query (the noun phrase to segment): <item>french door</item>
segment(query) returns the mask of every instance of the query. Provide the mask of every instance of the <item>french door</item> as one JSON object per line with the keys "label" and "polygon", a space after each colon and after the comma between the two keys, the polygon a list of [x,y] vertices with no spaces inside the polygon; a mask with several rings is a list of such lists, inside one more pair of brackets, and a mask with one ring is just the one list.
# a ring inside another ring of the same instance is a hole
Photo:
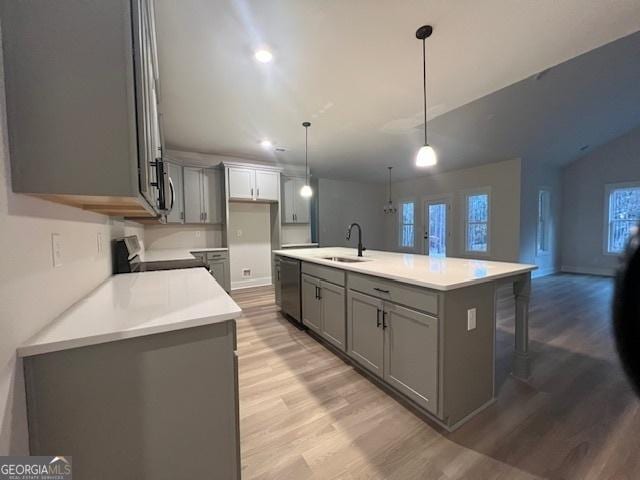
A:
{"label": "french door", "polygon": [[440,198],[425,200],[424,205],[425,224],[424,245],[424,253],[431,256],[442,257],[447,256],[450,234],[449,219],[451,210],[449,198]]}

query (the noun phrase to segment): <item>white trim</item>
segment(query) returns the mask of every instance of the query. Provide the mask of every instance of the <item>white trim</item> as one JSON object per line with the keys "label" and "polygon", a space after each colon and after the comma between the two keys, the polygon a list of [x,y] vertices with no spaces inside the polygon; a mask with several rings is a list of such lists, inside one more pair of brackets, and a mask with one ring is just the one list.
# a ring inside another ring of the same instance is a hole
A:
{"label": "white trim", "polygon": [[[465,190],[461,192],[462,196],[462,241],[462,251],[465,255],[469,256],[490,257],[492,248],[492,237],[491,233],[492,227],[492,191],[490,186],[486,186]],[[469,196],[482,195],[486,194],[488,199],[487,220],[487,251],[482,251],[468,250],[467,234],[468,210],[468,200]]]}
{"label": "white trim", "polygon": [[615,268],[611,267],[586,267],[572,266],[562,265],[561,271],[567,273],[571,273],[592,275],[607,276],[615,276]]}
{"label": "white trim", "polygon": [[249,288],[272,285],[272,277],[270,276],[268,277],[261,277],[252,279],[235,281],[231,281],[231,290],[238,290],[242,289]]}
{"label": "white trim", "polygon": [[621,252],[609,252],[609,226],[610,204],[610,197],[612,192],[619,189],[634,188],[640,188],[640,181],[629,182],[609,183],[604,185],[604,202],[603,225],[603,241],[602,246],[603,255],[608,256],[618,256]]}

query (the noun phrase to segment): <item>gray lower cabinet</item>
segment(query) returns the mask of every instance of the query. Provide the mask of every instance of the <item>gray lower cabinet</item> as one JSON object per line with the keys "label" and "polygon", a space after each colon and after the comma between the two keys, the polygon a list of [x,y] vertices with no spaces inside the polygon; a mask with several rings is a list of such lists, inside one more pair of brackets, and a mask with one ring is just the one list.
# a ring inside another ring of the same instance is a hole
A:
{"label": "gray lower cabinet", "polygon": [[426,409],[436,413],[437,396],[438,334],[438,324],[437,319],[429,315],[393,304],[385,302],[383,313],[383,328],[385,333],[384,352],[384,380]]}
{"label": "gray lower cabinet", "polygon": [[383,300],[349,290],[348,295],[348,315],[347,319],[348,339],[347,353],[362,366],[379,377],[383,377],[384,341],[384,333],[382,327]]}
{"label": "gray lower cabinet", "polygon": [[30,450],[31,455],[49,455],[64,451],[73,456],[73,473],[75,478],[96,480],[127,479],[173,480],[189,478],[227,480],[241,479],[235,322],[230,320],[220,323],[31,356],[24,359]]}
{"label": "gray lower cabinet", "polygon": [[346,329],[345,306],[345,288],[340,286],[334,285],[328,282],[320,281],[320,294],[322,311],[321,318],[321,334],[324,338],[343,351],[346,351]]}
{"label": "gray lower cabinet", "polygon": [[228,251],[205,252],[198,252],[196,251],[191,253],[197,258],[201,259],[209,268],[211,275],[214,277],[218,284],[222,286],[225,291],[230,292],[230,269]]}
{"label": "gray lower cabinet", "polygon": [[303,324],[318,334],[321,334],[322,309],[321,298],[319,293],[320,285],[320,280],[317,278],[303,273],[301,280],[302,285],[301,289],[302,293],[302,320]]}
{"label": "gray lower cabinet", "polygon": [[424,408],[437,414],[438,321],[435,317],[385,301],[374,297],[350,290],[348,294],[348,355],[369,371],[381,378]]}

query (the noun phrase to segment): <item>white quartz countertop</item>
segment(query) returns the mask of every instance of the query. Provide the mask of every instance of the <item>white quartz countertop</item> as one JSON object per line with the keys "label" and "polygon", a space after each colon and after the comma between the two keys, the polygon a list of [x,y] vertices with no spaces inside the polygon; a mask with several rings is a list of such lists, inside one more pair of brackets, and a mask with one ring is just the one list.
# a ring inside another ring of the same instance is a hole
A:
{"label": "white quartz countertop", "polygon": [[112,276],[86,297],[74,305],[17,350],[19,356],[23,357],[159,333],[221,322],[236,318],[242,313],[240,308],[204,268],[184,269],[123,274]]}
{"label": "white quartz countertop", "polygon": [[287,244],[282,244],[282,248],[296,248],[313,247],[317,247],[319,243],[289,243]]}
{"label": "white quartz countertop", "polygon": [[183,260],[194,259],[192,252],[215,252],[228,251],[228,248],[172,248],[170,249],[148,249],[140,254],[140,260],[145,262],[164,261]]}
{"label": "white quartz countertop", "polygon": [[341,269],[388,279],[427,288],[445,291],[490,281],[536,270],[536,265],[445,257],[440,258],[423,255],[367,250],[363,253],[362,262],[344,263],[325,259],[321,257],[344,257],[357,258],[357,250],[339,247],[298,249],[275,250],[275,254]]}

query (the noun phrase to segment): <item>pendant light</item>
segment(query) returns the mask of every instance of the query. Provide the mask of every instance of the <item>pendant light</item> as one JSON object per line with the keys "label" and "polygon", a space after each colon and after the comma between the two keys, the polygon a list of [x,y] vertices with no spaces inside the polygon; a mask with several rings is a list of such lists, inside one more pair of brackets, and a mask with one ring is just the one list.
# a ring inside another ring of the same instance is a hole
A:
{"label": "pendant light", "polygon": [[385,205],[383,210],[385,214],[394,214],[397,212],[397,208],[394,205],[392,199],[392,194],[391,190],[392,186],[391,179],[391,171],[393,167],[389,166],[388,165],[389,181],[389,189],[388,187],[389,194],[388,203]]}
{"label": "pendant light", "polygon": [[307,197],[307,198],[312,196],[313,192],[309,184],[309,179],[308,156],[308,127],[310,127],[311,123],[307,121],[302,123],[302,125],[305,129],[305,185],[301,189],[299,194],[303,197]]}
{"label": "pendant light", "polygon": [[432,25],[425,25],[416,30],[416,38],[423,41],[423,88],[424,110],[424,144],[418,151],[415,162],[417,167],[426,167],[436,165],[437,161],[437,156],[435,150],[428,144],[427,137],[427,94],[426,71],[426,38],[430,37],[433,31]]}

